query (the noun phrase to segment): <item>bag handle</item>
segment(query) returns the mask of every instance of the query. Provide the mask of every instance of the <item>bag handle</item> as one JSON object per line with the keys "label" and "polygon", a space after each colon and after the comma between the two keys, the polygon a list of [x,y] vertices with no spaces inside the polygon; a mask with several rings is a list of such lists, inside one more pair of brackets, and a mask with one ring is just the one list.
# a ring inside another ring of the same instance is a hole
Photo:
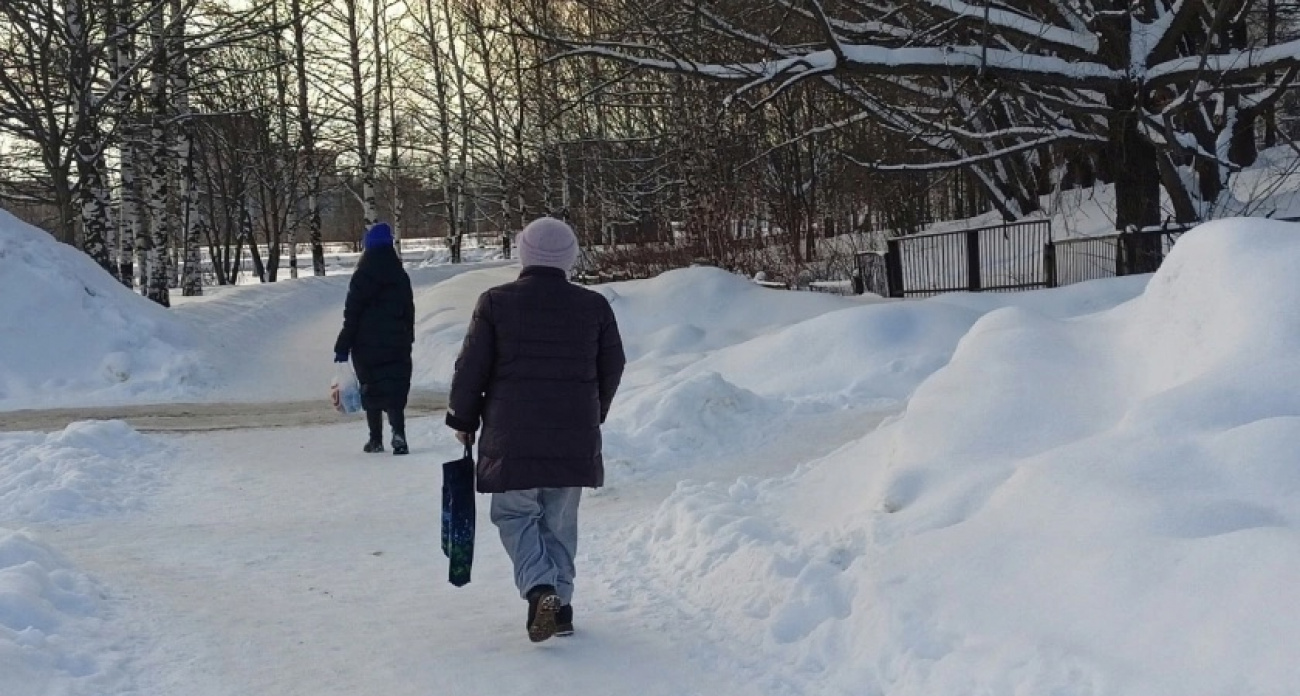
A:
{"label": "bag handle", "polygon": [[472,444],[465,444],[464,449],[464,457],[467,458],[472,459],[473,457]]}

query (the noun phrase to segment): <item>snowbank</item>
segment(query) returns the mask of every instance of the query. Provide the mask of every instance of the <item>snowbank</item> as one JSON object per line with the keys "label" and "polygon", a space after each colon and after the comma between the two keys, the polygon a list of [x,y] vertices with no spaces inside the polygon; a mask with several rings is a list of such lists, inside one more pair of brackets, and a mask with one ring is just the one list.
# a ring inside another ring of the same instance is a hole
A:
{"label": "snowbank", "polygon": [[138,508],[142,499],[156,484],[159,468],[158,455],[165,450],[158,442],[145,438],[122,422],[81,422],[70,425],[63,431],[49,434],[31,433],[0,434],[0,511],[0,520],[15,519],[27,523],[49,523],[79,519]]}
{"label": "snowbank", "polygon": [[[309,276],[260,285],[206,289],[203,297],[179,299],[173,312],[201,338],[213,373],[219,376],[201,396],[206,401],[281,401],[325,399],[333,371],[333,346],[340,330],[350,274],[320,278]],[[428,338],[429,326],[444,321],[440,317],[448,314],[460,317],[461,337],[478,291],[502,282],[490,268],[494,263],[409,267],[417,311],[417,340],[414,356],[416,388],[442,388],[446,386],[429,376],[439,374],[443,364],[450,365],[446,347]],[[470,288],[475,292],[455,292],[458,287]],[[457,349],[461,338],[454,338]]]}
{"label": "snowbank", "polygon": [[[853,421],[852,413],[896,410],[923,380],[947,363],[959,340],[982,315],[1007,306],[1025,307],[1061,316],[1074,316],[1106,309],[1140,294],[1147,278],[1125,278],[1109,284],[1083,284],[1044,293],[952,295],[921,302],[900,302],[768,289],[719,269],[700,267],[669,272],[654,279],[593,286],[609,299],[617,317],[630,364],[604,432],[611,485],[761,449],[785,438],[795,429],[813,427],[830,417]],[[518,266],[502,266],[463,274],[417,292],[415,385],[441,390],[448,387],[473,305],[482,291],[517,278]]]}
{"label": "snowbank", "polygon": [[49,435],[30,433],[0,433],[0,683],[6,696],[43,696],[56,693],[70,696],[127,693],[126,659],[121,645],[121,627],[109,625],[104,606],[106,591],[33,533],[5,528],[79,523],[138,509],[157,487],[167,449],[119,422],[81,422]]}
{"label": "snowbank", "polygon": [[413,384],[422,388],[444,390],[449,389],[455,362],[465,335],[468,323],[479,295],[488,289],[515,280],[521,270],[517,265],[505,265],[492,268],[467,272],[416,292],[416,315]]}
{"label": "snowbank", "polygon": [[[613,483],[629,472],[637,476],[720,456],[736,449],[738,442],[753,448],[782,433],[771,425],[792,414],[797,405],[784,399],[789,395],[769,393],[759,395],[730,381],[738,378],[724,367],[710,368],[706,357],[826,313],[863,306],[868,300],[813,293],[765,289],[744,278],[713,268],[690,268],[667,273],[655,279],[593,286],[608,298],[616,314],[630,364],[605,433],[607,459],[613,466]],[[516,279],[519,266],[509,265],[466,273],[418,292],[414,383],[422,388],[444,389],[448,387],[476,298],[486,289]],[[773,363],[782,374],[792,369],[779,355]]]}
{"label": "snowbank", "polygon": [[0,673],[6,696],[46,696],[57,693],[70,696],[123,693],[122,656],[110,649],[106,650],[95,636],[103,626],[101,591],[95,584],[49,547],[24,533],[0,528]]}
{"label": "snowbank", "polygon": [[[500,247],[473,247],[467,246],[462,249],[462,263],[480,263],[505,260],[504,254]],[[451,264],[451,252],[444,247],[431,246],[411,253],[420,255],[416,266],[422,268]],[[404,253],[404,258],[408,258]]]}
{"label": "snowbank", "polygon": [[171,396],[188,393],[206,380],[205,371],[192,334],[164,310],[119,284],[82,253],[55,241],[50,235],[0,210],[0,410],[25,407],[114,403],[142,397]]}
{"label": "snowbank", "polygon": [[[775,329],[826,312],[859,304],[859,300],[813,293],[767,290],[741,277],[714,268],[691,268],[668,272],[654,279],[592,286],[608,298],[616,314],[632,370],[649,369],[655,378],[716,349],[748,340]],[[444,387],[449,384],[467,324],[478,296],[489,288],[516,280],[521,269],[515,264],[460,275],[417,294],[416,383]]]}
{"label": "snowbank", "polygon": [[[714,268],[700,267],[671,271],[653,279],[596,286],[615,310],[629,363],[614,407],[604,430],[606,459],[610,466],[610,481],[615,485],[628,478],[638,478],[765,447],[783,434],[780,425],[795,426],[796,406],[781,394],[759,394],[719,361],[709,361],[709,356],[739,348],[769,333],[818,316],[861,305],[863,299],[763,288],[744,278]],[[773,362],[776,373],[790,372],[790,364]]]}
{"label": "snowbank", "polygon": [[690,359],[706,352],[752,339],[769,331],[831,311],[857,305],[861,300],[826,294],[778,290],[761,287],[742,277],[716,268],[696,267],[670,271],[650,280],[614,283],[594,287],[608,299],[617,316],[630,361],[659,358]]}
{"label": "snowbank", "polygon": [[[680,487],[648,523],[628,533],[626,571],[651,568],[644,590],[670,585],[687,614],[713,616],[710,631],[720,656],[746,664],[792,693],[921,694],[1008,693],[1082,695],[1286,694],[1300,682],[1293,646],[1300,644],[1300,612],[1289,598],[1300,567],[1300,473],[1293,463],[1300,444],[1300,286],[1293,278],[1300,251],[1300,226],[1234,219],[1210,224],[1186,235],[1137,300],[1084,316],[1012,305],[986,313],[963,335],[946,364],[923,381],[895,422],[785,479]],[[1051,293],[1033,293],[1041,309]]]}
{"label": "snowbank", "polygon": [[[895,302],[768,290],[716,270],[690,269],[649,281],[602,288],[612,298],[632,363],[605,430],[607,459],[615,463],[615,474],[641,475],[762,450],[798,431],[809,431],[828,418],[842,419],[853,428],[854,415],[899,409],[921,382],[947,363],[962,338],[981,317],[1002,307],[1041,307],[1062,317],[1087,314],[1124,302],[1141,292],[1145,279],[1126,279],[1110,284],[1084,284],[1043,293],[953,295],[920,302]],[[675,326],[670,317],[677,307],[685,317]]]}

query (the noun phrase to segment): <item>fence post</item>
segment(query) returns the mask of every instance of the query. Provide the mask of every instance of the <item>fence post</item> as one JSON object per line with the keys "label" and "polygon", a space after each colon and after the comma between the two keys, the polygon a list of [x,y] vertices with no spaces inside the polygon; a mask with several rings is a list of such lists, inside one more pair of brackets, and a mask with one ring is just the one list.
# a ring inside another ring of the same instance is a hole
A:
{"label": "fence post", "polygon": [[889,297],[900,298],[905,297],[905,289],[903,285],[903,277],[900,245],[898,239],[889,239],[887,243],[887,251],[885,255],[886,269],[886,275]]}
{"label": "fence post", "polygon": [[1043,255],[1043,265],[1046,287],[1051,288],[1058,287],[1058,280],[1056,258],[1056,248],[1054,242],[1049,241],[1044,244]]}
{"label": "fence post", "polygon": [[1117,243],[1116,276],[1123,276],[1155,272],[1163,261],[1162,235],[1158,233],[1131,231],[1120,234]]}
{"label": "fence post", "polygon": [[1128,235],[1122,229],[1116,238],[1115,255],[1115,277],[1122,277],[1128,275],[1127,271],[1128,265],[1127,259],[1128,257],[1127,243],[1126,239]]}
{"label": "fence post", "polygon": [[979,234],[976,230],[966,232],[966,245],[968,288],[971,292],[978,292],[982,287],[981,278],[981,267]]}
{"label": "fence post", "polygon": [[1131,261],[1135,262],[1136,268],[1130,268],[1131,272],[1140,273],[1152,273],[1158,270],[1163,260],[1163,235],[1159,233],[1138,233],[1131,242],[1133,254]]}

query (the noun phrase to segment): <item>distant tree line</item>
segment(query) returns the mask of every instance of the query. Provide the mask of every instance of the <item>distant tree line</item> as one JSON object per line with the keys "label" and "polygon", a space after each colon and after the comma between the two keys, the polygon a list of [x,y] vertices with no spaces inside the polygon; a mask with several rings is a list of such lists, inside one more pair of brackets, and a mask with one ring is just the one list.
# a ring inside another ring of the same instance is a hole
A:
{"label": "distant tree line", "polygon": [[74,0],[5,0],[0,12],[0,206],[50,211],[48,225],[57,238],[78,245],[108,271],[165,306],[172,288],[199,295],[205,254],[217,282],[232,282],[246,254],[262,281],[324,273],[324,242],[359,240],[365,225],[383,217],[403,236],[444,237],[456,252],[466,235],[510,233],[539,213],[565,215],[589,248],[655,247],[683,261],[703,257],[740,268],[756,247],[775,249],[794,266],[817,258],[821,238],[883,229],[904,235],[937,221],[996,211],[1010,221],[1037,211],[1042,196],[1067,187],[1114,183],[1116,227],[1202,220],[1230,209],[1230,176],[1253,162],[1259,148],[1294,143],[1300,135],[1295,77],[1300,68],[1300,4],[1295,0],[1007,0],[970,4],[956,0],[449,0]]}

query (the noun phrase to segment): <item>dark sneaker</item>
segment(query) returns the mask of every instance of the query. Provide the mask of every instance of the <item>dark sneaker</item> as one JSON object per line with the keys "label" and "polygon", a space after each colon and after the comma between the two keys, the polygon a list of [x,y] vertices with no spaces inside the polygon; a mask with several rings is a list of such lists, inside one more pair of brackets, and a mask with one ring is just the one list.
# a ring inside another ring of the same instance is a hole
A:
{"label": "dark sneaker", "polygon": [[557,630],[557,615],[561,607],[561,600],[555,592],[553,587],[546,585],[541,585],[530,590],[527,595],[529,604],[527,628],[529,639],[533,642],[542,642],[554,636]]}
{"label": "dark sneaker", "polygon": [[363,448],[364,453],[381,453],[385,450],[381,441],[372,439],[366,443],[366,444]]}
{"label": "dark sneaker", "polygon": [[571,605],[562,605],[556,615],[556,630],[555,635],[561,637],[567,637],[574,635],[573,616],[573,609]]}
{"label": "dark sneaker", "polygon": [[392,447],[394,455],[406,455],[410,452],[404,436],[395,434],[392,439]]}

